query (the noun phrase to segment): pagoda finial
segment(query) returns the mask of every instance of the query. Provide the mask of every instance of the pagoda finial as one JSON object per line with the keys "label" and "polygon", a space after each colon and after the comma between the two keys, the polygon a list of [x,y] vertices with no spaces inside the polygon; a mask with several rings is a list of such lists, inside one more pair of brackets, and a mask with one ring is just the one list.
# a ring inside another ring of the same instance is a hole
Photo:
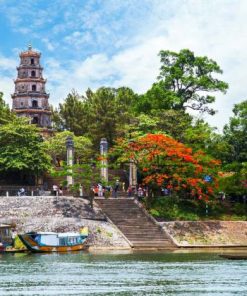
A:
{"label": "pagoda finial", "polygon": [[30,51],[32,50],[32,46],[31,43],[29,43],[28,48],[29,52]]}

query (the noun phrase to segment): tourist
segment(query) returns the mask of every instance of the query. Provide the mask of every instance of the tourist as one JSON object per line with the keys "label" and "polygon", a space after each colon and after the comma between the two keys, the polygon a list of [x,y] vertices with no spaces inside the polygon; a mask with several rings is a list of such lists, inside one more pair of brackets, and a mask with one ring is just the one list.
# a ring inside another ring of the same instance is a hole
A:
{"label": "tourist", "polygon": [[93,186],[94,196],[98,196],[98,186],[94,186],[94,188]]}
{"label": "tourist", "polygon": [[63,196],[63,191],[62,187],[59,187],[58,194],[59,192],[59,196]]}
{"label": "tourist", "polygon": [[81,183],[79,186],[79,196],[82,197],[83,197],[83,187]]}
{"label": "tourist", "polygon": [[95,195],[95,187],[90,187],[89,194],[89,199],[90,207],[93,208],[93,202]]}
{"label": "tourist", "polygon": [[99,197],[103,197],[103,188],[102,184],[99,183],[98,186],[98,195]]}
{"label": "tourist", "polygon": [[128,196],[129,197],[133,196],[132,195],[132,187],[130,185],[127,190]]}
{"label": "tourist", "polygon": [[58,193],[58,187],[55,183],[53,186],[53,194],[55,197]]}
{"label": "tourist", "polygon": [[44,196],[45,194],[44,186],[39,187],[41,188],[37,188],[38,194],[40,196]]}
{"label": "tourist", "polygon": [[142,198],[143,196],[143,190],[141,186],[139,186],[138,189],[137,193],[138,197],[138,198]]}
{"label": "tourist", "polygon": [[20,188],[17,194],[19,195],[17,196],[24,196],[25,194],[25,190],[22,186],[22,188]]}
{"label": "tourist", "polygon": [[143,189],[143,195],[144,197],[148,197],[148,189],[149,188],[145,187]]}
{"label": "tourist", "polygon": [[119,180],[116,180],[116,182],[113,189],[113,194],[114,198],[117,198],[117,196],[119,188]]}

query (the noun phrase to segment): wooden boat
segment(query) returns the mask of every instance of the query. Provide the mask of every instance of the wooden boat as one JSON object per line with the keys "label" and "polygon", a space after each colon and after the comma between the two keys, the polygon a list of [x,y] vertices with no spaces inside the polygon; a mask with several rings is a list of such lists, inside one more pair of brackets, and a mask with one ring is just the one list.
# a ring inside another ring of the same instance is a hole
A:
{"label": "wooden boat", "polygon": [[24,234],[19,234],[20,239],[30,252],[65,252],[78,251],[82,250],[86,248],[86,241],[89,233],[85,229],[81,232],[76,233],[70,232],[66,233],[44,232],[31,232]]}
{"label": "wooden boat", "polygon": [[247,253],[241,254],[242,253],[237,254],[237,253],[235,254],[220,254],[219,256],[223,258],[234,260],[246,260],[247,258]]}
{"label": "wooden boat", "polygon": [[12,245],[12,232],[11,230],[12,226],[8,224],[0,224],[0,252],[5,252],[6,247]]}

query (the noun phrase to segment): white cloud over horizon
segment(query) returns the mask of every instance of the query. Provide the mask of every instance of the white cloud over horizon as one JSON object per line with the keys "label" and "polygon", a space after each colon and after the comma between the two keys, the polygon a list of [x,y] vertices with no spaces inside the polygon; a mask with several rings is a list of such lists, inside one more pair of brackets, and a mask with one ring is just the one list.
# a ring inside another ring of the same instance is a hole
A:
{"label": "white cloud over horizon", "polygon": [[[59,40],[53,38],[54,30],[67,30],[61,24],[51,28],[49,36],[40,38],[49,51],[41,58],[45,67],[44,75],[48,80],[47,88],[51,94],[50,103],[56,105],[63,100],[71,89],[75,89],[82,94],[88,87],[95,89],[103,85],[115,87],[129,86],[139,93],[145,92],[155,82],[160,67],[158,52],[162,49],[178,51],[183,48],[188,48],[198,55],[205,55],[217,62],[223,70],[223,75],[219,78],[229,83],[229,89],[226,95],[216,94],[217,101],[214,105],[218,112],[214,117],[205,116],[211,125],[221,128],[228,122],[234,104],[246,99],[245,80],[247,65],[247,30],[246,25],[247,1],[241,0],[216,0],[202,1],[190,0],[186,1],[178,0],[173,2],[156,0],[152,2],[146,1],[152,9],[142,20],[138,20],[138,29],[131,28],[131,34],[127,35],[123,32],[119,34],[116,28],[112,29],[113,24],[103,24],[101,30],[97,24],[100,19],[101,14],[96,12],[90,17],[85,10],[81,15],[87,30],[80,30],[77,26],[73,26],[71,16],[74,11],[69,11],[67,16],[69,20],[68,26],[73,27],[73,31],[66,35],[59,45]],[[10,95],[13,91],[14,85],[12,80],[16,75],[14,68],[19,62],[17,56],[1,54],[0,46],[0,88],[5,94],[5,98],[10,104]],[[70,58],[63,58],[51,55],[60,49],[65,48],[77,51],[77,55]],[[87,43],[91,46],[95,42],[95,50],[87,56],[80,56],[80,47]],[[101,43],[106,43],[106,37],[113,42],[109,45],[109,52],[100,47]],[[46,17],[44,12],[35,24],[39,27]],[[124,27],[119,17],[118,23],[114,22],[122,31]],[[111,7],[111,14],[118,9],[117,5]],[[128,19],[125,15],[126,29],[128,31]],[[130,20],[129,24],[137,25],[134,21]],[[135,10],[133,3],[130,12]],[[91,31],[92,26],[98,26]],[[132,17],[131,12],[128,18]]]}

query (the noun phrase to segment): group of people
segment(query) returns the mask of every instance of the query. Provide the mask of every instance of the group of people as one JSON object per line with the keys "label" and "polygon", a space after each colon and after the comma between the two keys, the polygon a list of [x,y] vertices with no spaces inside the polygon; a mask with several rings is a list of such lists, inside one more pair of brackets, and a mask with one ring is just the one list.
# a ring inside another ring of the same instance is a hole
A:
{"label": "group of people", "polygon": [[94,194],[94,196],[103,197],[109,197],[111,196],[117,198],[120,184],[119,185],[119,180],[116,180],[114,186],[104,186],[100,183],[99,183],[91,188]]}
{"label": "group of people", "polygon": [[29,195],[34,196],[40,196],[44,195],[44,191],[43,188],[39,188],[39,187],[33,190],[27,190],[23,187],[21,187],[17,192],[17,196],[22,197],[20,196],[25,196]]}
{"label": "group of people", "polygon": [[58,187],[55,183],[52,187],[52,195],[57,196],[62,196],[63,194],[63,192],[62,187]]}
{"label": "group of people", "polygon": [[[119,194],[119,190],[125,192],[124,186],[124,182],[120,187],[120,183],[117,179],[115,183],[113,186],[105,186],[101,183],[98,183],[98,184],[91,187],[90,192],[91,190],[91,195],[95,197],[107,197],[105,198],[112,197],[117,198]],[[137,196],[140,198],[145,197],[148,195],[148,191],[147,187],[146,187],[139,185],[137,186],[129,186],[127,190],[126,189],[127,195],[128,197]],[[53,184],[51,192],[53,196],[62,196],[63,194],[63,188],[58,186],[59,185]],[[18,190],[17,195],[19,196],[23,196],[27,195],[26,191],[23,187]],[[80,185],[79,192],[79,196],[83,196],[83,187],[84,186]],[[35,191],[35,195],[42,195],[39,188],[38,188],[36,193]]]}
{"label": "group of people", "polygon": [[137,196],[140,198],[145,197],[148,195],[148,191],[147,187],[146,187],[139,185],[140,186],[135,187],[137,186],[129,186],[127,190],[128,196],[128,197]]}

